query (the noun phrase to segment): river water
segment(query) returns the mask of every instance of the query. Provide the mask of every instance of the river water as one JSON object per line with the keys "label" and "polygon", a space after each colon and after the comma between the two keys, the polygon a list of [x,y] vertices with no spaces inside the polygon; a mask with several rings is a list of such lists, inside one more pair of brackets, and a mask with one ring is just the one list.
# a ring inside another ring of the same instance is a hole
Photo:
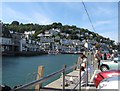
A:
{"label": "river water", "polygon": [[72,66],[77,60],[79,55],[69,54],[59,54],[57,55],[44,55],[40,56],[24,57],[3,57],[2,60],[2,84],[5,84],[9,86],[14,87],[14,86],[23,84],[27,83],[36,79],[37,72],[38,70],[38,66],[42,66],[41,65],[45,67],[45,74],[44,74],[45,76],[48,75],[53,72],[60,70],[63,66],[65,63],[68,66]]}

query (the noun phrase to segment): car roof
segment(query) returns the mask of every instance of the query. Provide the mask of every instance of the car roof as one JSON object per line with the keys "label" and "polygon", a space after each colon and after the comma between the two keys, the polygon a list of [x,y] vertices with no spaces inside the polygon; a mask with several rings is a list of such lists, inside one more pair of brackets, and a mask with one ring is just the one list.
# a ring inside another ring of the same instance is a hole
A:
{"label": "car roof", "polygon": [[120,73],[120,70],[110,70],[106,71],[100,72],[100,74],[109,73]]}

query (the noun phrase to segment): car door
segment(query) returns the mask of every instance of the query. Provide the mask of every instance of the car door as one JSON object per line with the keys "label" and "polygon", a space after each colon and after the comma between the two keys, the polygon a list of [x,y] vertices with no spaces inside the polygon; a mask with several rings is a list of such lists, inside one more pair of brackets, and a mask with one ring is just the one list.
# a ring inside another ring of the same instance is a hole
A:
{"label": "car door", "polygon": [[118,63],[116,61],[112,60],[112,61],[108,63],[108,65],[111,71],[112,70],[117,70],[118,68]]}
{"label": "car door", "polygon": [[120,70],[120,66],[119,68],[120,64],[120,57],[118,57],[118,70]]}
{"label": "car door", "polygon": [[118,70],[119,69],[120,59],[118,58],[114,58],[113,62],[112,60],[111,68],[115,70]]}

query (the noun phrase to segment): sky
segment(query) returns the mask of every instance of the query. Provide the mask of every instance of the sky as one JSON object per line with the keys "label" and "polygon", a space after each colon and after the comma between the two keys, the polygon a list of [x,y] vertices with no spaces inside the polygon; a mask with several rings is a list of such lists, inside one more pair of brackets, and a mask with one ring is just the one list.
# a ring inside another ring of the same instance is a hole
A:
{"label": "sky", "polygon": [[20,22],[21,23],[35,23],[44,25],[51,24],[54,22],[60,22],[64,25],[75,25],[78,27],[88,29],[93,32],[97,33],[103,36],[111,39],[116,41],[117,43],[118,39],[118,2],[93,2],[94,0],[91,2],[87,2],[87,0],[84,2],[91,19],[94,27],[95,27],[95,31],[93,30],[90,22],[84,8],[82,3],[80,2],[67,2],[69,1],[63,2],[36,2],[38,1],[31,2],[31,0],[28,0],[28,2],[7,2],[7,0],[2,0],[5,2],[0,3],[0,6],[2,6],[2,10],[1,8],[0,11],[3,13],[1,14],[0,15],[1,20],[5,23],[10,23],[15,20]]}

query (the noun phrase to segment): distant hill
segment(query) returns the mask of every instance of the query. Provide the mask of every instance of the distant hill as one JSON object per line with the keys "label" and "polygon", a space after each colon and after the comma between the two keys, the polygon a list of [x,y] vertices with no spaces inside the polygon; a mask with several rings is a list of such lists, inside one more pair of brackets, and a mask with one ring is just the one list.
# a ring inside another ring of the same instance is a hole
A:
{"label": "distant hill", "polygon": [[[95,40],[95,41],[104,43],[109,44],[113,44],[114,42],[115,41],[108,39],[110,38],[106,38],[96,33],[90,31],[90,30],[82,28],[80,28],[74,25],[70,26],[71,25],[62,25],[62,23],[58,23],[54,22],[53,24],[47,25],[42,25],[30,23],[26,24],[20,23],[18,21],[14,21],[10,24],[4,24],[3,22],[3,25],[6,29],[11,30],[17,32],[24,33],[26,31],[35,31],[35,35],[34,33],[33,38],[37,38],[37,35],[41,33],[43,33],[47,30],[54,29],[52,28],[57,29],[61,30],[60,31],[60,33],[56,35],[53,36],[59,36],[60,38],[73,39],[77,39],[81,40],[81,41],[85,39],[87,40],[87,39],[91,40]],[[70,35],[68,36],[64,36],[60,34],[63,33]]]}

